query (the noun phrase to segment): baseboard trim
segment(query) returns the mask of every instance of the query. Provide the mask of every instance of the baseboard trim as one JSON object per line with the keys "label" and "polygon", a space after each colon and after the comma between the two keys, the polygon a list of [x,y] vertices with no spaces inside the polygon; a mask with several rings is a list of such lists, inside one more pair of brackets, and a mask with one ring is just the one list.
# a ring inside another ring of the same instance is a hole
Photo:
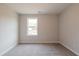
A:
{"label": "baseboard trim", "polygon": [[15,45],[12,45],[7,49],[0,54],[0,56],[2,56],[9,51],[14,48],[17,44],[13,44]]}
{"label": "baseboard trim", "polygon": [[35,44],[47,43],[58,43],[58,41],[48,42],[31,42],[21,41],[18,43],[25,43],[30,44],[35,43],[33,44],[37,43]]}
{"label": "baseboard trim", "polygon": [[64,44],[62,42],[58,41],[58,43],[62,45],[71,51],[78,56],[79,56],[79,53],[75,52],[75,51]]}

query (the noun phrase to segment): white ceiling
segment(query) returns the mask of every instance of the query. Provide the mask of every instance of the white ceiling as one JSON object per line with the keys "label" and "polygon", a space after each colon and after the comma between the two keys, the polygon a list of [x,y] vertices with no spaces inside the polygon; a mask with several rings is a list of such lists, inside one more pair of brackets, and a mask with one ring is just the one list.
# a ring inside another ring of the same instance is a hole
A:
{"label": "white ceiling", "polygon": [[61,12],[63,12],[61,11],[70,5],[71,4],[65,3],[8,3],[10,4],[5,4],[7,5],[14,9],[17,13],[24,14],[59,14]]}

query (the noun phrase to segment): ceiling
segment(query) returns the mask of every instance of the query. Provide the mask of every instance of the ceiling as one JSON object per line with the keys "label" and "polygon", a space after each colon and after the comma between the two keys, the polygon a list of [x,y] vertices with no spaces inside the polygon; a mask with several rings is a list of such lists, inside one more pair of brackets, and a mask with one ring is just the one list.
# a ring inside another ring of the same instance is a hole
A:
{"label": "ceiling", "polygon": [[65,3],[8,3],[5,5],[7,5],[14,9],[17,13],[22,14],[57,14],[61,13],[64,9],[70,5],[71,4]]}

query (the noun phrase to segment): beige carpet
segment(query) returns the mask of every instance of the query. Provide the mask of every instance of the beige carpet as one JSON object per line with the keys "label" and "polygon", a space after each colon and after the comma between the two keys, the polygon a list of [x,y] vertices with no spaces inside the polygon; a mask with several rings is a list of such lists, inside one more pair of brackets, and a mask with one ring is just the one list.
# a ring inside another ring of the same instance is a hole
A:
{"label": "beige carpet", "polygon": [[4,56],[76,56],[76,55],[61,45],[59,44],[20,44],[13,49],[6,53]]}

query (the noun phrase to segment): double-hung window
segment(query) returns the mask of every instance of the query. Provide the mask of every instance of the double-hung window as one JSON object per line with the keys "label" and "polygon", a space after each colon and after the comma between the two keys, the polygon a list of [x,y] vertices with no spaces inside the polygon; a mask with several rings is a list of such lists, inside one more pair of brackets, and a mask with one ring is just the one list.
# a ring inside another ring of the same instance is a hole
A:
{"label": "double-hung window", "polygon": [[38,19],[36,18],[29,18],[31,17],[27,18],[27,35],[30,35],[28,36],[33,35],[38,35],[37,29],[38,30],[37,28],[38,24]]}

